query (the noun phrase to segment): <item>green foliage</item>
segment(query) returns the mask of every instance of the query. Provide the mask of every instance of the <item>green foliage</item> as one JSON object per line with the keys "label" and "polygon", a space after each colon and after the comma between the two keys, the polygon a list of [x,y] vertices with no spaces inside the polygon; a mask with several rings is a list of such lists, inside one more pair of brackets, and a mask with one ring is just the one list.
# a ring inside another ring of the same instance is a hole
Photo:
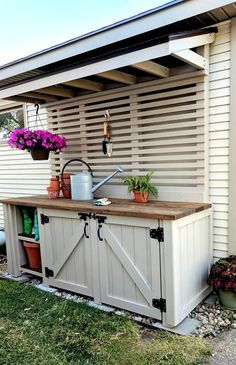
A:
{"label": "green foliage", "polygon": [[127,177],[124,179],[124,183],[128,186],[128,191],[129,193],[133,191],[134,190],[140,191],[142,196],[144,196],[144,193],[147,191],[151,193],[154,197],[157,197],[158,195],[158,190],[154,184],[150,182],[153,174],[153,172],[149,172],[144,176],[133,176]]}
{"label": "green foliage", "polygon": [[203,360],[209,355],[209,347],[204,340],[191,337],[183,337],[169,334],[159,331],[154,332],[154,338],[150,341],[142,342],[142,334],[138,326],[128,318],[102,312],[85,304],[62,299],[48,293],[42,292],[28,284],[22,284],[0,279],[0,337],[1,341],[0,352],[0,365],[7,365],[120,365],[194,365],[203,364]]}
{"label": "green foliage", "polygon": [[24,123],[23,110],[21,109],[18,110],[14,112],[12,112],[0,113],[0,133],[3,133],[2,138],[5,139],[9,137],[11,132],[15,129],[20,129],[24,127]]}

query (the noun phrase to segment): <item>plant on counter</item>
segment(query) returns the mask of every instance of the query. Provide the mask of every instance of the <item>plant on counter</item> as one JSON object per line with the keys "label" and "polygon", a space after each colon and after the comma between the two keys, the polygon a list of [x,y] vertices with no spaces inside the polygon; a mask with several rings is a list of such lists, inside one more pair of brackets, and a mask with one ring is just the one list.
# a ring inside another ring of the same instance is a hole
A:
{"label": "plant on counter", "polygon": [[227,307],[231,309],[236,309],[236,255],[233,255],[226,258],[219,259],[212,267],[208,279],[208,284],[213,286],[213,287],[219,294],[220,299],[222,303]]}
{"label": "plant on counter", "polygon": [[124,183],[128,186],[128,193],[133,192],[134,194],[134,200],[137,202],[147,202],[148,200],[149,193],[150,193],[156,198],[158,195],[158,190],[156,186],[152,183],[151,184],[151,179],[153,175],[154,172],[149,172],[144,176],[131,176],[127,177],[124,179]]}
{"label": "plant on counter", "polygon": [[[12,148],[17,148],[20,150],[26,150],[32,154],[33,159],[34,159],[32,152],[38,151],[42,151],[46,152],[47,157],[42,159],[47,159],[50,151],[58,152],[62,152],[66,145],[66,138],[62,136],[52,133],[49,131],[41,130],[37,130],[33,131],[25,128],[21,129],[15,130],[11,133],[8,143]],[[34,158],[36,159],[40,159],[42,158]]]}

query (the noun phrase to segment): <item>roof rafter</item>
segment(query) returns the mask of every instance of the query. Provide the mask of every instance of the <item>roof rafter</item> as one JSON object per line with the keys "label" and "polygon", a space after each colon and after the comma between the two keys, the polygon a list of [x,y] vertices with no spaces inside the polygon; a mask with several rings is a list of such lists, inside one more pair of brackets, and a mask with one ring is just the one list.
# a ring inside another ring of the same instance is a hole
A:
{"label": "roof rafter", "polygon": [[55,101],[60,100],[60,98],[52,95],[40,93],[38,92],[27,92],[29,93],[24,93],[20,94],[20,96],[25,97],[33,98],[38,99],[40,99],[52,102]]}
{"label": "roof rafter", "polygon": [[46,94],[68,98],[75,96],[76,93],[72,90],[63,88],[62,87],[54,86],[49,86],[51,87],[47,87],[36,90],[35,91],[40,93],[42,94]]}
{"label": "roof rafter", "polygon": [[135,76],[121,71],[115,70],[110,70],[112,71],[101,72],[103,73],[98,73],[97,76],[115,81],[129,85],[132,85],[136,83],[136,78]]}
{"label": "roof rafter", "polygon": [[102,91],[104,87],[105,86],[101,83],[89,80],[83,79],[78,79],[76,80],[72,80],[64,83],[64,84],[72,87],[79,88],[92,91]]}
{"label": "roof rafter", "polygon": [[14,95],[16,96],[13,96],[5,98],[5,100],[14,101],[22,103],[26,103],[39,104],[44,104],[45,102],[45,100],[33,98],[23,96],[19,95]]}
{"label": "roof rafter", "polygon": [[146,72],[156,76],[163,77],[168,77],[169,75],[169,68],[163,66],[152,61],[146,61],[138,63],[132,65],[132,67]]}

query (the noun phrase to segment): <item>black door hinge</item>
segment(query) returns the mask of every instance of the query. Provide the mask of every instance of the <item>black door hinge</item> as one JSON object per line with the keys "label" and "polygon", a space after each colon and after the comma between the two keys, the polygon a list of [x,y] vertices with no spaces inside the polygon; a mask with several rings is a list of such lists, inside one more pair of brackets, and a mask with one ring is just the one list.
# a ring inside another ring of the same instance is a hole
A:
{"label": "black door hinge", "polygon": [[160,309],[161,312],[166,312],[166,300],[162,298],[158,299],[154,298],[152,301],[152,303],[153,307],[154,307],[158,309]]}
{"label": "black door hinge", "polygon": [[164,229],[161,227],[156,228],[158,229],[150,229],[150,237],[154,239],[157,239],[159,243],[162,242],[164,242]]}
{"label": "black door hinge", "polygon": [[40,214],[41,224],[43,225],[47,223],[49,223],[49,217],[43,214]]}
{"label": "black door hinge", "polygon": [[47,278],[55,276],[54,275],[54,271],[50,269],[47,267],[45,267],[45,275]]}

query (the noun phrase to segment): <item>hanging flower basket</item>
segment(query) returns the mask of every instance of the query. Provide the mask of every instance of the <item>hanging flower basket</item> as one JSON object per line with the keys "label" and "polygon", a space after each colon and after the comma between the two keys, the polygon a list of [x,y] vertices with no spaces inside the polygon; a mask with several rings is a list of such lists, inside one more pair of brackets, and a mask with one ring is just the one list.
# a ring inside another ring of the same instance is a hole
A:
{"label": "hanging flower basket", "polygon": [[15,130],[11,133],[8,143],[12,148],[17,148],[20,150],[26,150],[31,153],[33,160],[47,160],[49,156],[49,152],[52,151],[57,153],[62,152],[66,145],[66,138],[60,135],[54,134],[49,131],[41,130],[37,130],[33,131],[23,128],[25,129]]}
{"label": "hanging flower basket", "polygon": [[49,156],[49,150],[44,149],[40,148],[36,148],[36,147],[30,150],[31,156],[33,160],[48,160]]}

